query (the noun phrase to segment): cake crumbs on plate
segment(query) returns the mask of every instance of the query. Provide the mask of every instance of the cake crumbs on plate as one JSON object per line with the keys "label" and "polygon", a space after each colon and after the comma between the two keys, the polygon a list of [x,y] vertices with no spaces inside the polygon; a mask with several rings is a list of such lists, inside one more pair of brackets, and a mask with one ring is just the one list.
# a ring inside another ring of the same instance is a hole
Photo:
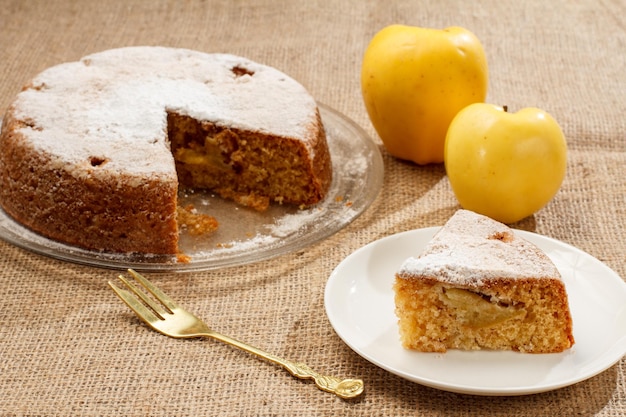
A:
{"label": "cake crumbs on plate", "polygon": [[187,263],[191,262],[191,256],[182,253],[178,253],[177,255],[176,253],[176,259],[177,263]]}
{"label": "cake crumbs on plate", "polygon": [[218,221],[212,216],[200,213],[197,210],[192,204],[183,207],[179,206],[177,209],[177,220],[180,226],[193,236],[199,236],[213,233],[218,229]]}

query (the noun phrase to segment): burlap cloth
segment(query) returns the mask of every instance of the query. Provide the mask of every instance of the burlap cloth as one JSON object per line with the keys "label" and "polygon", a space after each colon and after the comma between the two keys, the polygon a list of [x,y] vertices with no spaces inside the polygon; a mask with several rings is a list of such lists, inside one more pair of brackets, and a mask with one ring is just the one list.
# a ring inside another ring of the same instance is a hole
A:
{"label": "burlap cloth", "polygon": [[[593,378],[570,387],[532,396],[494,398],[455,394],[424,387],[388,373],[358,356],[336,336],[324,311],[323,292],[330,273],[346,256],[367,243],[397,232],[442,224],[458,207],[442,166],[419,167],[395,160],[383,151],[385,167],[384,189],[372,206],[350,226],[308,249],[252,265],[209,272],[150,274],[154,281],[223,332],[327,373],[364,378],[367,392],[357,401],[345,401],[288,375],[285,371],[220,343],[207,340],[181,341],[160,336],[140,323],[105,284],[117,272],[50,260],[0,241],[0,416],[91,415],[95,416],[304,415],[331,416],[469,415],[492,416],[626,416],[626,359]],[[4,111],[24,83],[45,67],[108,48],[142,44],[184,47],[203,51],[236,53],[281,69],[303,83],[318,100],[351,117],[378,141],[361,101],[359,75],[362,53],[376,30],[395,22],[439,28],[458,24],[472,30],[483,42],[491,66],[489,100],[516,109],[533,105],[549,111],[560,123],[569,141],[568,174],[559,193],[547,207],[517,226],[567,242],[602,260],[622,277],[626,277],[624,254],[626,247],[626,32],[622,18],[626,13],[623,0],[537,1],[497,0],[485,2],[423,1],[419,2],[361,1],[141,1],[1,0],[0,5],[0,114]]]}

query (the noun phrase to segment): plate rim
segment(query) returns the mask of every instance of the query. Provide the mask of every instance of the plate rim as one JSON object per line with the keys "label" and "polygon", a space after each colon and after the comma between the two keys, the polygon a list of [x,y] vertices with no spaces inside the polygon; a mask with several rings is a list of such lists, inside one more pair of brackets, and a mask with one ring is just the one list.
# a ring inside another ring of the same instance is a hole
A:
{"label": "plate rim", "polygon": [[[593,377],[605,371],[618,362],[626,355],[626,333],[617,339],[593,362],[595,366],[583,373],[575,373],[576,377],[565,378],[561,381],[550,382],[541,384],[500,388],[471,386],[467,384],[452,384],[399,369],[395,369],[382,359],[353,343],[348,336],[341,330],[341,325],[347,325],[341,322],[340,315],[335,313],[336,306],[332,302],[338,296],[333,294],[340,282],[342,269],[347,268],[349,263],[368,251],[374,250],[375,245],[385,245],[392,241],[406,236],[423,234],[422,239],[428,240],[443,226],[434,226],[409,230],[389,235],[371,242],[357,249],[344,258],[332,271],[325,286],[324,297],[324,304],[327,317],[335,332],[346,345],[359,355],[371,363],[391,373],[418,384],[445,391],[463,394],[490,396],[513,396],[533,394],[555,390],[578,383]],[[611,272],[605,280],[626,293],[626,282],[613,270],[601,261],[586,252],[560,240],[533,232],[517,229],[513,229],[515,233],[538,246],[544,242],[560,247],[584,257]],[[445,354],[417,352],[409,352],[418,355],[427,355],[437,357]],[[496,355],[502,352],[477,351]],[[567,355],[572,353],[567,351],[553,355]],[[518,352],[506,352],[506,354],[526,355]],[[455,351],[461,354],[471,354],[472,352]],[[398,337],[396,344],[402,349],[400,342]],[[351,280],[365,280],[361,277]],[[421,248],[415,247],[416,253]],[[393,297],[390,283],[389,290]],[[617,309],[618,314],[622,311]]]}

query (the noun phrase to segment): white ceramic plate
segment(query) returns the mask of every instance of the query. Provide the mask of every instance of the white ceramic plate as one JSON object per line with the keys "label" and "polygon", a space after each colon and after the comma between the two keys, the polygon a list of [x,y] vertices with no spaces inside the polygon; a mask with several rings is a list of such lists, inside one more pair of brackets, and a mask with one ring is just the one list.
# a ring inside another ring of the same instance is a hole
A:
{"label": "white ceramic plate", "polygon": [[195,238],[181,231],[180,245],[183,252],[191,257],[190,263],[179,263],[171,256],[117,254],[86,250],[50,240],[27,229],[0,210],[0,238],[18,246],[36,253],[67,261],[101,267],[155,271],[189,271],[208,270],[251,263],[294,251],[313,244],[335,233],[356,219],[374,200],[382,187],[384,168],[379,148],[362,128],[342,114],[320,103],[320,113],[326,130],[333,168],[333,180],[326,198],[315,206],[302,210],[295,207],[274,205],[264,212],[243,208],[233,203],[207,193],[178,194],[182,205],[193,204],[199,211],[214,215],[220,224],[218,231],[208,237]]}
{"label": "white ceramic plate", "polygon": [[338,265],[327,282],[325,293],[325,306],[328,317],[337,334],[357,353],[374,364],[405,379],[438,389],[460,393],[480,395],[522,395],[548,391],[577,383],[600,373],[619,361],[626,353],[626,284],[616,273],[594,257],[563,242],[525,231],[514,231],[520,236],[535,244],[549,256],[562,274],[568,293],[574,328],[575,345],[566,352],[555,354],[525,354],[513,352],[450,350],[444,354],[415,352],[404,349],[400,344],[394,306],[394,294],[392,288],[395,272],[406,258],[418,254],[439,228],[435,227],[410,231],[390,236],[369,244],[354,252]]}

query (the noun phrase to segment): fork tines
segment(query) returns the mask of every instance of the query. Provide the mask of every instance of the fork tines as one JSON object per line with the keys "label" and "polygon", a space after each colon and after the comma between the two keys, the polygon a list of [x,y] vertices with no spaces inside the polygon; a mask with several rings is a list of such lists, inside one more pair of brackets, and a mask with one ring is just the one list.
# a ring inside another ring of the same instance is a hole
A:
{"label": "fork tines", "polygon": [[142,318],[146,317],[145,321],[150,324],[149,320],[164,320],[164,314],[173,314],[173,310],[177,308],[176,303],[139,273],[131,269],[127,270],[135,281],[148,291],[158,302],[152,299],[146,292],[122,275],[117,276],[127,288],[120,288],[111,281],[108,282],[109,285],[120,298],[137,314]]}

